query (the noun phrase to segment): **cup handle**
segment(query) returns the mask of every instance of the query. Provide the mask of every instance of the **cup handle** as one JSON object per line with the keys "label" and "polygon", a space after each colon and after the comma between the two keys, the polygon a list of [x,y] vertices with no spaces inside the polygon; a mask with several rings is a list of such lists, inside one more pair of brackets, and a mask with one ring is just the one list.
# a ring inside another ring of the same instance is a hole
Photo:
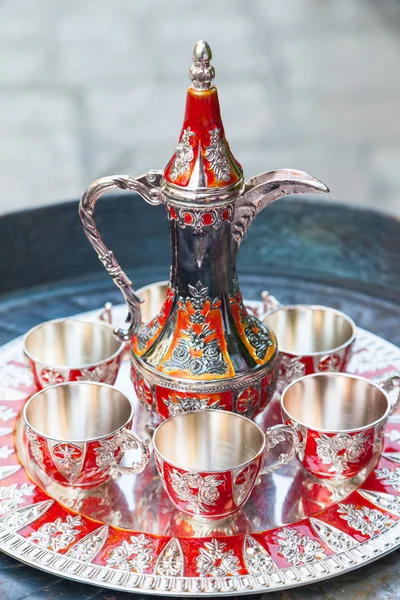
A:
{"label": "cup handle", "polygon": [[103,309],[100,312],[98,316],[98,320],[99,320],[106,323],[110,325],[112,325],[113,321],[112,311],[113,305],[111,302],[106,302]]}
{"label": "cup handle", "polygon": [[[397,387],[398,388],[400,389],[400,375],[396,375],[388,378],[381,383],[382,389],[388,393],[392,391]],[[400,400],[400,390],[395,400],[391,403],[390,414],[391,414],[398,408]],[[397,382],[397,386],[394,383]]]}
{"label": "cup handle", "polygon": [[290,462],[296,454],[298,448],[299,442],[297,434],[291,426],[280,424],[268,428],[265,433],[266,439],[266,444],[265,453],[269,450],[288,438],[291,445],[289,451],[286,453],[281,453],[278,460],[274,464],[267,467],[262,467],[259,473],[259,476],[266,475],[271,473]]}
{"label": "cup handle", "polygon": [[134,462],[130,467],[120,466],[114,459],[110,466],[110,474],[113,479],[117,479],[122,475],[130,474],[129,475],[141,473],[147,465],[150,459],[149,440],[144,440],[134,432],[130,431],[125,431],[123,440],[120,447],[123,453],[132,449],[140,449],[141,453],[141,458],[139,462]]}
{"label": "cup handle", "polygon": [[261,318],[261,319],[265,317],[273,311],[282,306],[282,304],[272,295],[267,291],[266,292],[265,290],[261,292],[261,296],[263,307],[263,314]]}

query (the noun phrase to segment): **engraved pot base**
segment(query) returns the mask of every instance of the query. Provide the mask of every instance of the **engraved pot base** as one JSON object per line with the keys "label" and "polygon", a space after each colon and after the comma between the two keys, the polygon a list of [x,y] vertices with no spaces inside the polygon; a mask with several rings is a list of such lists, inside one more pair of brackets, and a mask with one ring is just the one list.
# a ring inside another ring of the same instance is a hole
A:
{"label": "engraved pot base", "polygon": [[[0,549],[23,562],[56,575],[122,591],[177,596],[254,594],[283,589],[327,579],[363,565],[400,546],[400,413],[391,416],[383,435],[383,454],[369,475],[339,484],[315,479],[304,472],[295,460],[276,475],[266,476],[254,490],[244,509],[224,522],[202,522],[179,513],[170,503],[162,487],[153,458],[142,474],[137,476],[122,476],[118,481],[110,480],[94,489],[70,489],[48,480],[40,467],[35,468],[25,455],[18,415],[33,389],[30,373],[22,359],[22,340],[18,339],[3,348],[0,358],[0,377],[2,381],[0,400]],[[349,370],[378,382],[400,371],[400,349],[360,329]],[[257,420],[264,428],[281,422],[276,401]],[[124,362],[116,386],[132,398],[132,385],[129,378],[129,364]],[[135,419],[135,430],[144,437],[148,413],[139,407]],[[271,453],[271,462],[275,459],[281,448],[275,448]],[[246,487],[246,474],[236,482]],[[132,456],[127,451],[125,463],[130,464]]]}

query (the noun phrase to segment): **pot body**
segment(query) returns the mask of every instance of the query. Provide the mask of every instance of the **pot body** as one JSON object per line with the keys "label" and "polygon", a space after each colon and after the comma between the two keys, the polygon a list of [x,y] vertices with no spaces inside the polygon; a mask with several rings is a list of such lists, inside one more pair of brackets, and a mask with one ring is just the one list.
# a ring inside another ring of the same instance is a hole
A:
{"label": "pot body", "polygon": [[[156,417],[156,422],[184,411],[200,409],[216,409],[237,412],[251,418],[265,408],[275,391],[278,356],[276,338],[271,330],[246,309],[238,283],[235,264],[236,254],[232,249],[231,223],[233,216],[232,198],[215,206],[180,208],[173,199],[165,201],[169,223],[172,253],[171,277],[157,314],[141,326],[131,339],[132,380],[141,403]],[[154,303],[149,295],[151,285],[145,292],[145,302]],[[160,299],[159,289],[154,288],[154,296]],[[146,316],[146,306],[141,313]]]}

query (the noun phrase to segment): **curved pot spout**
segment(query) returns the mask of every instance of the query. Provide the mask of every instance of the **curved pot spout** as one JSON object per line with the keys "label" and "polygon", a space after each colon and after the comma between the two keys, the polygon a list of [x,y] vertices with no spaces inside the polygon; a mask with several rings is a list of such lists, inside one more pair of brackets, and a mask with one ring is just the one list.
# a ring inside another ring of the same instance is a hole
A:
{"label": "curved pot spout", "polygon": [[254,177],[247,182],[244,193],[236,202],[234,219],[232,229],[233,243],[237,251],[253,219],[260,212],[267,206],[279,198],[286,195],[298,193],[325,193],[329,192],[329,188],[319,180],[304,172],[295,170],[285,169],[280,170],[270,171]]}

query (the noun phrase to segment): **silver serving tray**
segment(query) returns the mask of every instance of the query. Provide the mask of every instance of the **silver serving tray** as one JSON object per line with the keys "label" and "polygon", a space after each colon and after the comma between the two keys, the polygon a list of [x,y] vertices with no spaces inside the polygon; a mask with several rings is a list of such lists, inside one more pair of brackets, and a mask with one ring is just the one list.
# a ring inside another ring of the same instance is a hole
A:
{"label": "silver serving tray", "polygon": [[[318,481],[305,473],[296,462],[264,479],[255,490],[244,511],[228,521],[217,523],[204,523],[186,517],[171,507],[152,462],[140,476],[126,476],[91,490],[76,490],[46,481],[45,477],[27,457],[21,442],[20,411],[33,389],[31,376],[22,359],[22,339],[18,338],[0,349],[0,549],[17,559],[35,567],[66,578],[123,591],[176,596],[186,595],[253,594],[309,584],[350,571],[384,555],[400,545],[400,415],[392,415],[385,435],[384,450],[380,461],[361,477],[341,485]],[[368,332],[359,329],[354,355],[348,370],[379,381],[400,371],[400,349]],[[115,385],[133,398],[133,390],[129,378],[129,364],[125,361]],[[280,421],[278,402],[274,402],[258,420],[264,426]],[[147,429],[148,415],[138,406],[133,427],[140,433],[151,435]],[[115,313],[125,314],[124,306]],[[91,312],[84,318],[96,318]]]}

